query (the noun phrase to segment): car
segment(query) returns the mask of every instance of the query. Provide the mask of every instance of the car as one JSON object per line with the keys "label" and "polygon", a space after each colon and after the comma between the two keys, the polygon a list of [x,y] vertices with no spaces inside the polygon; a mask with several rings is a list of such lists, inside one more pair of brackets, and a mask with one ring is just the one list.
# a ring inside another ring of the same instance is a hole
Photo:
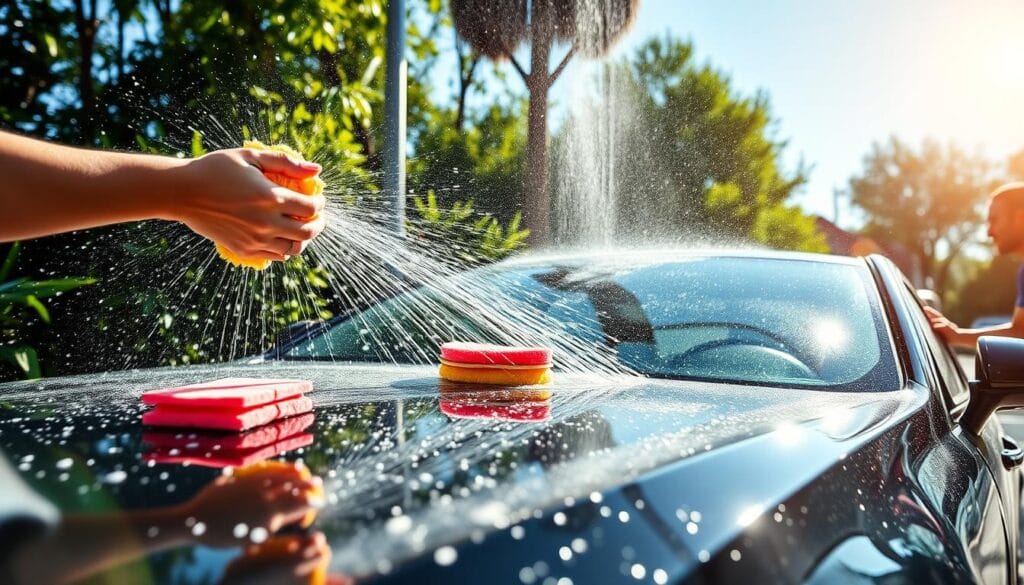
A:
{"label": "car", "polygon": [[[480,268],[382,299],[315,327],[303,327],[274,351],[245,362],[117,372],[0,385],[0,449],[12,470],[0,500],[0,529],[8,569],[55,571],[121,583],[229,583],[241,567],[269,571],[277,558],[260,546],[279,528],[283,534],[316,535],[330,552],[330,582],[554,584],[627,583],[1017,583],[1022,450],[1003,433],[993,411],[1024,405],[1023,348],[1018,340],[983,338],[981,378],[971,386],[952,353],[932,332],[915,290],[889,260],[753,250],[664,249],[527,256]],[[140,394],[146,390],[230,377],[297,378],[312,380],[313,414],[240,435],[142,428]],[[453,384],[437,379],[436,352],[447,335],[482,342],[500,328],[516,332],[540,331],[555,349],[556,368],[548,399],[535,389]],[[254,503],[202,508],[191,504],[226,486],[254,461],[267,458],[301,463],[324,481],[325,503],[312,527],[269,525],[263,508],[295,491],[272,491]],[[50,505],[66,519],[87,518],[89,548],[31,545],[62,537]],[[470,302],[484,292],[506,295]]]}
{"label": "car", "polygon": [[1012,315],[1008,314],[1002,314],[998,315],[986,315],[980,316],[974,319],[971,324],[970,328],[978,328],[989,327],[997,325],[1002,325],[1008,323],[1012,320]]}

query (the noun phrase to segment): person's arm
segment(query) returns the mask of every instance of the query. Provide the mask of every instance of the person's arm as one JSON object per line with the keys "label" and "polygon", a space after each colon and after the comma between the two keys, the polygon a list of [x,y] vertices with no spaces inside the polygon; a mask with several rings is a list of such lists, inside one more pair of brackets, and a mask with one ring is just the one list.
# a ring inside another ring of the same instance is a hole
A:
{"label": "person's arm", "polygon": [[946,318],[938,311],[929,307],[925,308],[932,326],[933,330],[952,346],[970,349],[974,349],[978,338],[987,335],[1009,337],[1024,338],[1024,309],[1015,306],[1012,319],[1009,323],[977,329],[961,328]]}
{"label": "person's arm", "polygon": [[315,217],[325,205],[323,196],[305,196],[280,187],[263,177],[262,170],[302,179],[314,176],[321,170],[317,164],[293,160],[283,153],[240,148],[218,151],[193,159],[71,148],[0,131],[0,243],[121,222],[154,219],[181,221],[200,235],[220,243],[238,254],[257,259],[281,260],[294,253],[323,229],[323,219],[297,219]]}

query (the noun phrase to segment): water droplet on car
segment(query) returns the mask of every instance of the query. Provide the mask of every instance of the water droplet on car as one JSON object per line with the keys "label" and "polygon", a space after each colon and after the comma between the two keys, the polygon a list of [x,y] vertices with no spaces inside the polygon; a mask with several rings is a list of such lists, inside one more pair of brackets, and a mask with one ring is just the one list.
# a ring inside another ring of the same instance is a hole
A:
{"label": "water droplet on car", "polygon": [[458,555],[456,549],[451,546],[445,546],[438,549],[434,552],[434,561],[440,566],[449,566],[453,564],[457,561]]}
{"label": "water droplet on car", "polygon": [[104,483],[111,484],[119,484],[125,481],[127,477],[127,473],[122,470],[118,470],[109,473],[104,476],[102,480]]}
{"label": "water droplet on car", "polygon": [[264,542],[268,538],[269,534],[265,528],[261,527],[256,527],[251,530],[249,534],[250,540],[254,543],[258,544]]}
{"label": "water droplet on car", "polygon": [[412,528],[413,522],[409,516],[403,515],[388,519],[385,524],[385,528],[388,533],[393,536],[404,534]]}

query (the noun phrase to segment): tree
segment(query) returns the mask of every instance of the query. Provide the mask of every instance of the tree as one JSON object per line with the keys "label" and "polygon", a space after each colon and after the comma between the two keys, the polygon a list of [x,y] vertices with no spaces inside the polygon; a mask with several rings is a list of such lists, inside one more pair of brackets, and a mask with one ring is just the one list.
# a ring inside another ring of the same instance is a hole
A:
{"label": "tree", "polygon": [[[780,163],[784,143],[774,139],[768,101],[762,93],[751,97],[739,95],[723,75],[694,61],[692,44],[668,37],[648,40],[629,58],[608,68],[605,75],[606,98],[600,104],[576,104],[573,116],[556,137],[554,151],[562,155],[555,167],[556,205],[566,215],[585,216],[589,207],[571,199],[592,197],[606,189],[614,195],[590,207],[590,213],[604,213],[611,207],[617,241],[673,240],[756,241],[778,248],[825,251],[824,240],[814,227],[813,220],[787,202],[805,180],[802,168],[786,173]],[[573,244],[572,235],[589,231],[575,220],[565,241]],[[605,177],[591,186],[588,177]],[[597,160],[587,165],[588,156]]]}
{"label": "tree", "polygon": [[951,266],[966,245],[976,238],[982,222],[981,208],[987,195],[995,185],[990,164],[983,159],[969,155],[953,145],[942,146],[934,141],[926,139],[918,152],[893,136],[887,143],[874,145],[865,159],[862,173],[850,180],[851,201],[868,215],[864,233],[881,243],[898,242],[919,259],[925,275],[932,278],[932,287],[943,297],[947,292]]}
{"label": "tree", "polygon": [[[550,231],[550,198],[548,190],[548,129],[547,120],[548,92],[574,56],[597,57],[605,54],[631,25],[638,9],[639,0],[535,0],[531,3],[524,0],[452,0],[451,9],[456,30],[474,51],[496,61],[508,60],[523,79],[529,94],[527,145],[527,198],[524,214],[526,226],[531,232],[531,242],[536,245],[548,243]],[[529,72],[513,56],[518,47],[529,42],[531,56]],[[569,43],[569,49],[554,70],[550,69],[552,51],[558,42]]]}

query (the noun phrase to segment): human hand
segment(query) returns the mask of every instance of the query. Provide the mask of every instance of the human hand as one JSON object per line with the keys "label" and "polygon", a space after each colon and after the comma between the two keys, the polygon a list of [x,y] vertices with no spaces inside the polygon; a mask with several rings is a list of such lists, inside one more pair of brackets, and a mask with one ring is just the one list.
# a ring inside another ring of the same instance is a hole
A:
{"label": "human hand", "polygon": [[948,319],[939,311],[931,307],[925,306],[924,309],[933,330],[938,335],[948,343],[953,344],[960,335],[960,331],[957,325]]}
{"label": "human hand", "polygon": [[307,179],[320,173],[320,165],[291,159],[283,152],[242,148],[216,151],[189,161],[179,168],[179,195],[174,208],[168,211],[169,218],[183,222],[195,232],[227,248],[239,256],[256,260],[282,261],[301,252],[311,240],[325,228],[324,219],[316,217],[326,204],[323,195],[303,195],[277,185],[264,176],[263,172],[280,174],[297,179]]}
{"label": "human hand", "polygon": [[[220,477],[180,507],[179,516],[203,523],[205,530],[195,536],[200,543],[215,547],[237,546],[239,539],[253,535],[258,528],[272,535],[285,526],[300,523],[322,505],[322,484],[319,478],[311,477],[304,466],[284,463],[263,468],[256,472]],[[245,528],[244,533],[236,531],[241,524]]]}

